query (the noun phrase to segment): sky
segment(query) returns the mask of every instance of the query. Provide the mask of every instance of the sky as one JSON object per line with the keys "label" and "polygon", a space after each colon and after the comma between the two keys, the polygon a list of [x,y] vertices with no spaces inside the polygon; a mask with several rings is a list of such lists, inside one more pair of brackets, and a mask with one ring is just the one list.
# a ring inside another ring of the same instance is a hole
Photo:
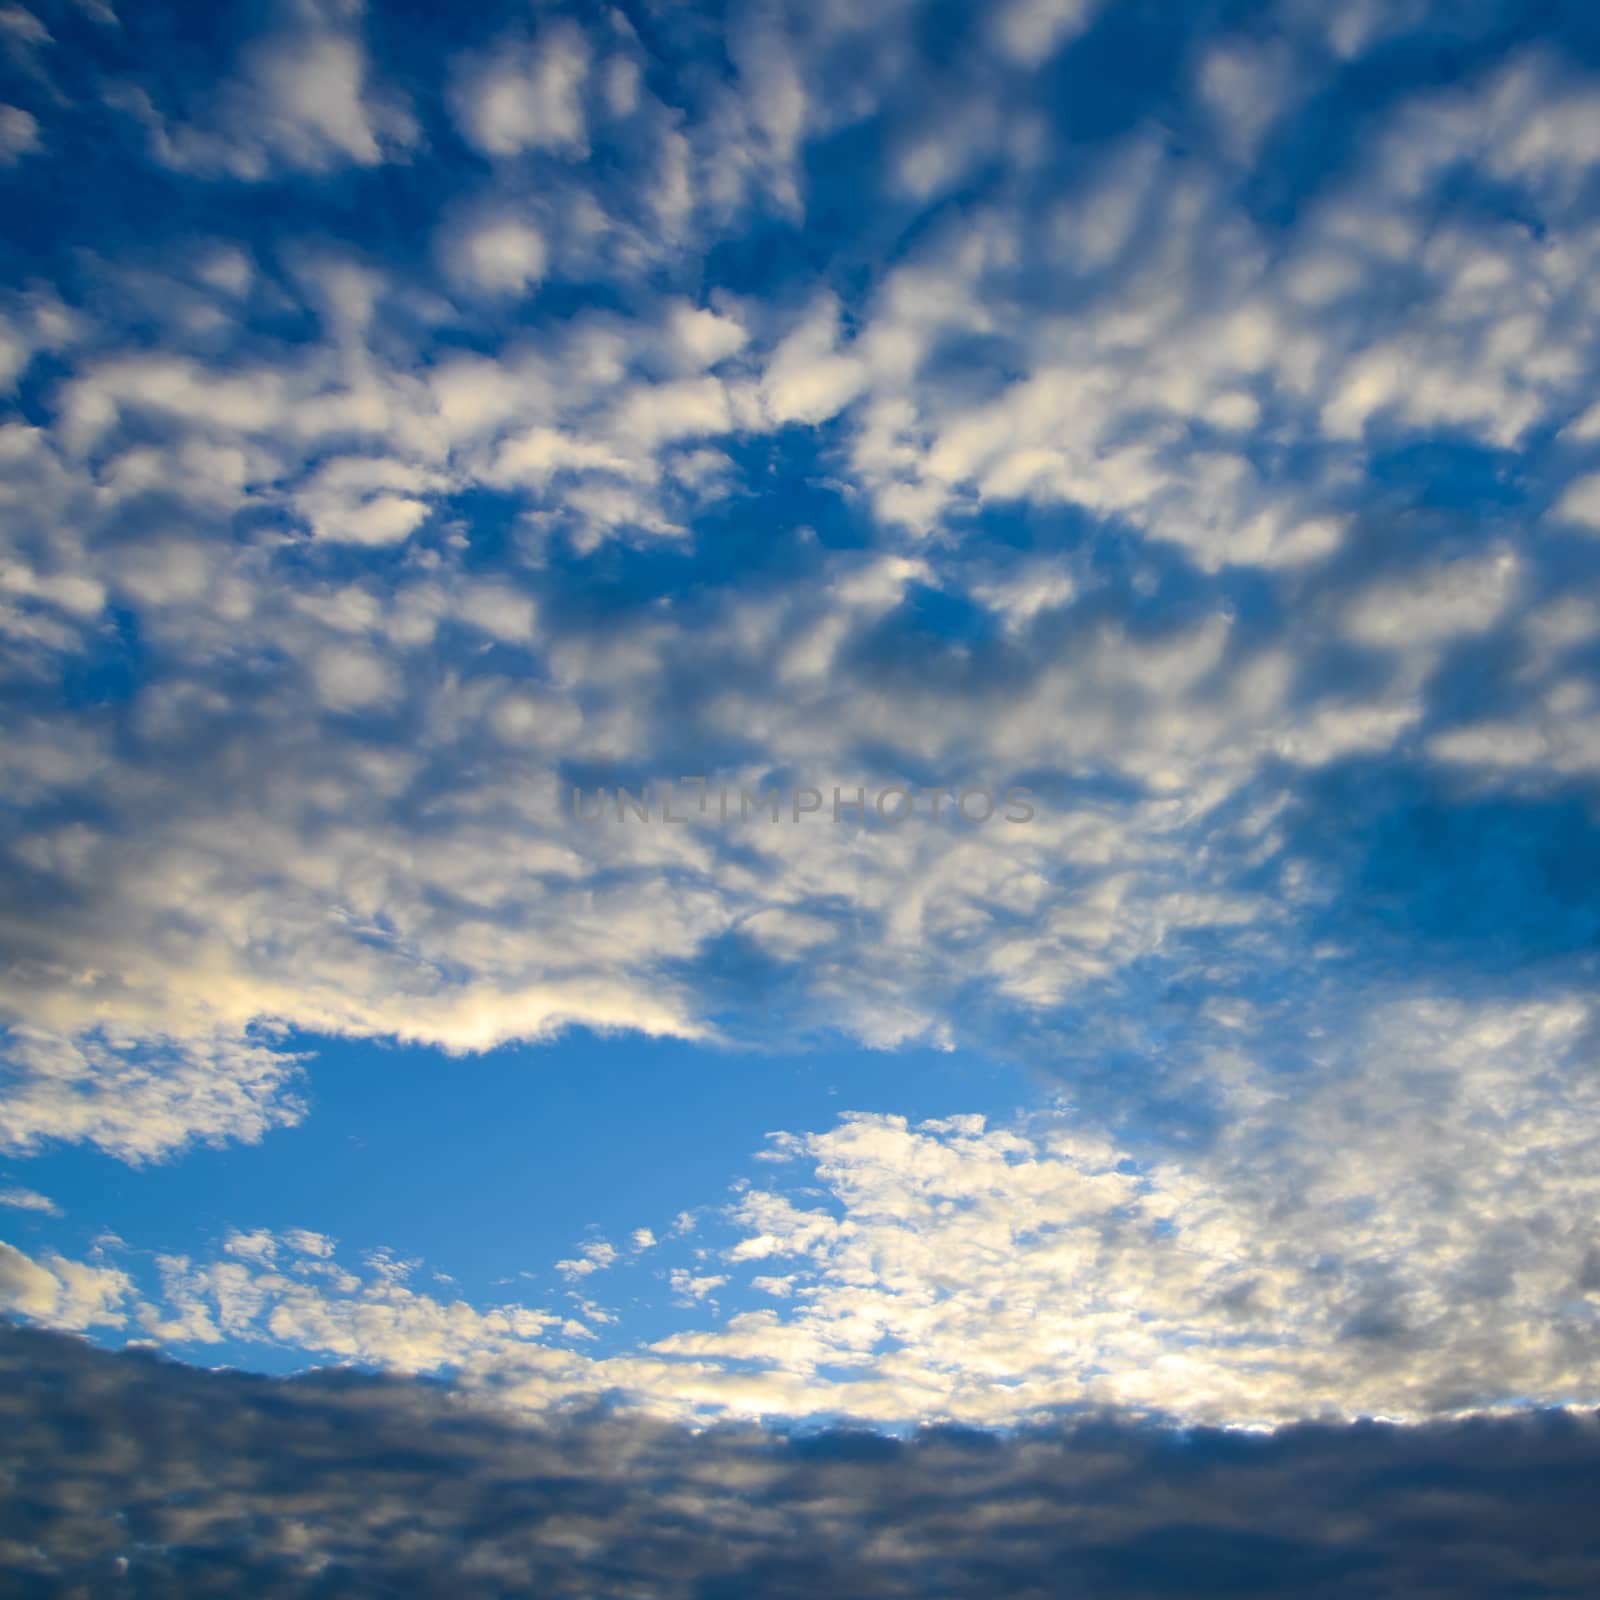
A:
{"label": "sky", "polygon": [[[732,1576],[683,1554],[682,1593],[761,1592],[834,1478],[881,1484],[882,1546],[919,1550],[882,1592],[985,1592],[981,1549],[935,1557],[902,1511],[949,1449],[998,1451],[975,1526],[1045,1482],[1120,1501],[1147,1554],[1169,1448],[1242,1463],[1235,1487],[1195,1502],[1165,1580],[1136,1563],[1082,1569],[1108,1593],[1153,1593],[1216,1562],[1266,1472],[1305,1472],[1308,1496],[1363,1497],[1389,1473],[1442,1483],[1494,1450],[1551,1485],[1583,1471],[1600,1383],[1600,1012],[1600,12],[1555,0],[837,0],[430,7],[399,0],[0,0],[0,1300],[7,1362],[57,1376],[28,1390],[36,1477],[72,1499],[75,1407],[125,1419],[216,1407],[218,1432],[145,1467],[203,1483],[275,1392],[285,1417],[263,1449],[315,1452],[332,1405],[360,1412],[379,1452],[460,1425],[467,1454],[634,1451],[639,1508],[680,1474],[771,1491],[770,1543]],[[1379,1518],[1285,1593],[1456,1593],[1587,1593],[1583,1553],[1534,1573],[1538,1539],[1503,1474],[1495,1560],[1433,1569]],[[384,1582],[377,1545],[303,1558],[289,1533],[259,1584]],[[543,1592],[657,1592],[579,1567]],[[43,1584],[66,1548],[0,1528]],[[1056,1547],[1016,1535],[1015,1593]],[[432,1550],[441,1589],[465,1590],[444,1530]]]}

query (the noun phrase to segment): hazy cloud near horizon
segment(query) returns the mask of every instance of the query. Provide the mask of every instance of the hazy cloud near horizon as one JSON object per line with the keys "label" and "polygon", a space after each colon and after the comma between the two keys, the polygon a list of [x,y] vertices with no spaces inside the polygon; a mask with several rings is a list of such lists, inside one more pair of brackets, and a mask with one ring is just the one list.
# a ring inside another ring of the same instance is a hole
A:
{"label": "hazy cloud near horizon", "polygon": [[0,1328],[0,1472],[11,1485],[0,1510],[0,1560],[21,1595],[83,1591],[108,1596],[237,1592],[276,1595],[595,1595],[705,1600],[737,1596],[1042,1596],[1078,1589],[1112,1600],[1199,1593],[1434,1600],[1592,1593],[1600,1577],[1594,1509],[1600,1426],[1593,1414],[1529,1414],[1420,1427],[1303,1425],[1267,1435],[1173,1430],[1104,1418],[1001,1436],[936,1428],[904,1440],[828,1430],[786,1439],[750,1429],[701,1432],[593,1412],[521,1427],[427,1385],[344,1375],[278,1380],[180,1367],[138,1353],[110,1354],[58,1335]]}

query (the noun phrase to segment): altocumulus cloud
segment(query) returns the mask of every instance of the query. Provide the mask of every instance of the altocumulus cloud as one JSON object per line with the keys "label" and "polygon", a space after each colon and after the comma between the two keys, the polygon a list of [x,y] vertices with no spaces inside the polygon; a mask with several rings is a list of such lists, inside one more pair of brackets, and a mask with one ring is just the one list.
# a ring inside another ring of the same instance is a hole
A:
{"label": "altocumulus cloud", "polygon": [[[1590,685],[1592,233],[1583,185],[1595,95],[1576,39],[1511,39],[1494,15],[1438,24],[1462,68],[1450,86],[1380,72],[1382,29],[1291,4],[1264,8],[1281,40],[1267,55],[1194,10],[1126,100],[1067,111],[1040,66],[1076,75],[1148,38],[1149,18],[1022,7],[954,34],[934,120],[905,63],[930,46],[911,7],[810,19],[757,6],[727,24],[728,73],[698,72],[699,24],[487,17],[437,63],[409,21],[305,3],[212,42],[214,77],[178,88],[136,70],[171,45],[153,19],[62,15],[25,32],[41,145],[10,177],[34,221],[26,281],[3,307],[7,795],[19,832],[5,858],[9,1145],[78,1137],[136,1157],[262,1132],[299,1114],[273,1028],[398,1037],[460,1052],[578,1024],[693,1037],[748,1028],[776,970],[785,1004],[762,1029],[842,1025],[874,1045],[926,1039],[1100,1060],[1164,998],[1200,1038],[1204,994],[1314,967],[1350,995],[1374,980],[1352,957],[1365,878],[1386,861],[1329,855],[1332,821],[1380,853],[1397,807],[1502,806],[1504,920],[1566,927],[1569,956],[1591,929],[1535,859],[1550,822],[1594,781]],[[859,848],[819,831],[580,833],[561,814],[572,785],[687,773],[734,785],[802,773],[867,784],[1030,781],[1043,814],[1016,837],[917,826]],[[50,172],[61,140],[93,181],[162,197],[134,234],[109,210],[86,256]],[[1423,927],[1399,951],[1416,987],[1448,991],[1485,951]],[[386,249],[364,232],[372,184],[401,185],[416,249]],[[761,228],[783,240],[763,278],[731,246]],[[1464,863],[1441,855],[1420,890],[1450,895]]]}
{"label": "altocumulus cloud", "polygon": [[[315,1103],[314,1038],[392,1040],[458,1056],[583,1028],[701,1044],[931,1045],[1025,1068],[1050,1109],[913,1119],[882,1111],[774,1134],[760,1180],[673,1228],[668,1211],[572,1242],[541,1305],[428,1288],[403,1241],[351,1267],[319,1218],[223,1217],[211,1241],[52,1243],[57,1204],[10,1175],[0,1294],[17,1316],[94,1335],[442,1375],[444,1383],[204,1375],[21,1333],[28,1466],[8,1560],[37,1581],[204,1587],[244,1563],[260,1589],[383,1587],[398,1562],[457,1592],[1043,1592],[1054,1569],[1099,1592],[1162,1593],[1211,1563],[1221,1589],[1315,1593],[1584,1592],[1594,1552],[1528,1500],[1570,1494],[1594,1447],[1578,1415],[1448,1422],[1483,1408],[1599,1399],[1593,1000],[1600,879],[1600,51],[1586,7],[1260,0],[1242,7],[1013,0],[990,6],[500,7],[449,17],[351,0],[271,0],[227,12],[34,0],[0,16],[0,338],[0,1152],[149,1164],[281,1136]],[[576,826],[567,796],[668,778],[754,792],[809,784],[1027,786],[1039,807],[1028,824]],[[789,1441],[727,1431],[773,1415],[1036,1430]],[[659,1262],[675,1320],[610,1344],[609,1283]],[[1162,1432],[1160,1423],[1285,1426],[1272,1437]],[[419,1511],[415,1483],[450,1478],[459,1497]]]}

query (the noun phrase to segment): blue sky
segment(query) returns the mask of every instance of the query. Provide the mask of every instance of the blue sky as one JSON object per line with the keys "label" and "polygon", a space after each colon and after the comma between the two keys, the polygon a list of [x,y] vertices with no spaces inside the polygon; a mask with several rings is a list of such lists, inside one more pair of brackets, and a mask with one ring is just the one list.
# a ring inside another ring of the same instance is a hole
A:
{"label": "blue sky", "polygon": [[[206,1367],[422,1374],[524,1419],[597,1402],[663,1419],[1006,1427],[1092,1411],[1226,1428],[1379,1416],[1418,1426],[1487,1408],[1593,1404],[1599,1279],[1594,994],[1600,875],[1600,26],[1586,6],[1298,1],[467,8],[309,0],[222,7],[29,0],[0,14],[0,1223],[0,1297],[18,1319]],[[782,793],[782,819],[575,820],[572,793],[693,787]],[[833,788],[1029,792],[1028,819],[831,817]]]}

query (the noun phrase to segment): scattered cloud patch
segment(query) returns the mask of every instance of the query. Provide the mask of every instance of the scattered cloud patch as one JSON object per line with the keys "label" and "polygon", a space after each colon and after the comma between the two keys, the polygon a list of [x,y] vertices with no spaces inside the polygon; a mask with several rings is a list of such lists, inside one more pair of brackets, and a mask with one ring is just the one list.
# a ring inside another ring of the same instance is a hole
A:
{"label": "scattered cloud patch", "polygon": [[30,1211],[54,1217],[63,1215],[62,1209],[46,1196],[25,1187],[10,1186],[0,1190],[0,1205],[23,1211]]}

